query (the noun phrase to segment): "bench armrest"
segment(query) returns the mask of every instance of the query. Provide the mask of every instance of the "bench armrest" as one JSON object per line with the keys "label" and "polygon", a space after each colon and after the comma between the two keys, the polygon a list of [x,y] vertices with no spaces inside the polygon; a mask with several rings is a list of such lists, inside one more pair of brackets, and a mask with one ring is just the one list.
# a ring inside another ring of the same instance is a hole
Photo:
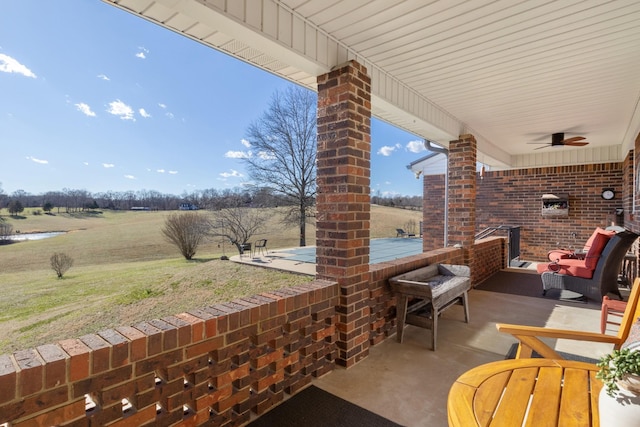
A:
{"label": "bench armrest", "polygon": [[526,358],[531,357],[533,351],[545,358],[564,359],[556,351],[539,339],[546,338],[565,339],[613,344],[617,348],[621,344],[618,336],[607,335],[595,332],[591,332],[577,331],[539,327],[498,323],[496,326],[499,332],[507,333],[513,335],[519,342],[519,347],[515,358]]}

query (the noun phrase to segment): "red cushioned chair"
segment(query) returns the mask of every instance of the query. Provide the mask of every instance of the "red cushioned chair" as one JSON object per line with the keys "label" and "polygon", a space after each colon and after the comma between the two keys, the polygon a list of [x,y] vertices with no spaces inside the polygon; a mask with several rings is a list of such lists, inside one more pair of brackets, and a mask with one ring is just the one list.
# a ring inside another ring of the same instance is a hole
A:
{"label": "red cushioned chair", "polygon": [[581,252],[577,252],[572,250],[562,249],[556,249],[549,251],[547,255],[549,260],[552,262],[556,262],[560,260],[567,259],[583,259],[588,252],[592,245],[597,235],[603,233],[612,236],[616,233],[612,230],[607,230],[597,227],[589,238],[586,242]]}
{"label": "red cushioned chair", "polygon": [[601,301],[604,296],[611,293],[622,299],[618,286],[618,277],[624,257],[631,246],[639,235],[627,230],[623,230],[610,237],[603,233],[598,233],[584,259],[561,259],[548,265],[542,264],[538,265],[538,271],[541,275],[544,296],[549,289],[565,289],[579,293],[588,298]]}

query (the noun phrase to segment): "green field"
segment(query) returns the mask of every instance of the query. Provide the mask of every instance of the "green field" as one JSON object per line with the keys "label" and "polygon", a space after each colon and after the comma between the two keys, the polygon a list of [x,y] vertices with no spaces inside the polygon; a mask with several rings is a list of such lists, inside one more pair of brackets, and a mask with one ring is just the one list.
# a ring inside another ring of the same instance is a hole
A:
{"label": "green field", "polygon": [[[169,212],[130,212],[106,211],[95,213],[36,215],[27,210],[18,218],[2,215],[20,233],[56,231],[67,231],[64,235],[37,241],[28,241],[0,246],[0,354],[86,334],[121,325],[128,325],[244,296],[298,284],[312,280],[308,277],[219,260],[221,255],[234,255],[238,252],[231,244],[215,240],[202,244],[192,261],[183,260],[176,247],[164,240],[161,231]],[[395,227],[405,227],[410,220],[418,225],[422,212],[372,206],[371,234],[373,238],[395,236]],[[265,238],[269,240],[269,249],[299,246],[297,229],[280,225],[278,212],[275,208],[266,232],[251,239]],[[53,252],[63,252],[74,258],[74,266],[59,280],[48,263]],[[315,245],[315,229],[312,224],[308,228],[307,245]]]}

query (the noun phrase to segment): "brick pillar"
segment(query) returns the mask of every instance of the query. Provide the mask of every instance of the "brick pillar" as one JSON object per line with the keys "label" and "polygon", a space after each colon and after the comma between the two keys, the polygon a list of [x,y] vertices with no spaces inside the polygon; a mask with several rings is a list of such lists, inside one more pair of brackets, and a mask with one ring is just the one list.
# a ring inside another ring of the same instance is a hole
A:
{"label": "brick pillar", "polygon": [[339,354],[336,362],[340,365],[350,367],[369,354],[369,288],[370,196],[370,119],[371,115],[370,78],[366,73],[366,68],[354,61],[349,62],[318,78],[318,130],[317,171],[316,278],[337,281],[341,289],[337,325]]}
{"label": "brick pillar", "polygon": [[423,181],[423,251],[425,252],[438,249],[444,247],[444,230],[445,202],[445,177],[443,173],[439,175],[425,175]]}
{"label": "brick pillar", "polygon": [[473,254],[469,252],[475,240],[476,214],[476,172],[477,144],[473,134],[460,135],[460,140],[451,141],[449,145],[448,176],[448,242],[450,246],[461,244],[465,250],[465,264],[469,265],[473,272]]}

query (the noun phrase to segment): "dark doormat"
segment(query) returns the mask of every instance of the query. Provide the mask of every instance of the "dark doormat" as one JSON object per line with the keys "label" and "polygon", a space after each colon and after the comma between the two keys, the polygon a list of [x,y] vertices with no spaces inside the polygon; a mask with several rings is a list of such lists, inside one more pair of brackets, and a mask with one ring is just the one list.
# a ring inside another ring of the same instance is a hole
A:
{"label": "dark doormat", "polygon": [[569,290],[551,289],[547,290],[546,295],[543,296],[542,282],[539,274],[526,272],[517,272],[502,270],[487,279],[474,289],[503,293],[525,296],[536,297],[574,302],[587,302],[586,298],[580,294]]}
{"label": "dark doormat", "polygon": [[248,424],[248,427],[383,427],[401,427],[400,425],[358,406],[346,401],[315,386],[310,386]]}

